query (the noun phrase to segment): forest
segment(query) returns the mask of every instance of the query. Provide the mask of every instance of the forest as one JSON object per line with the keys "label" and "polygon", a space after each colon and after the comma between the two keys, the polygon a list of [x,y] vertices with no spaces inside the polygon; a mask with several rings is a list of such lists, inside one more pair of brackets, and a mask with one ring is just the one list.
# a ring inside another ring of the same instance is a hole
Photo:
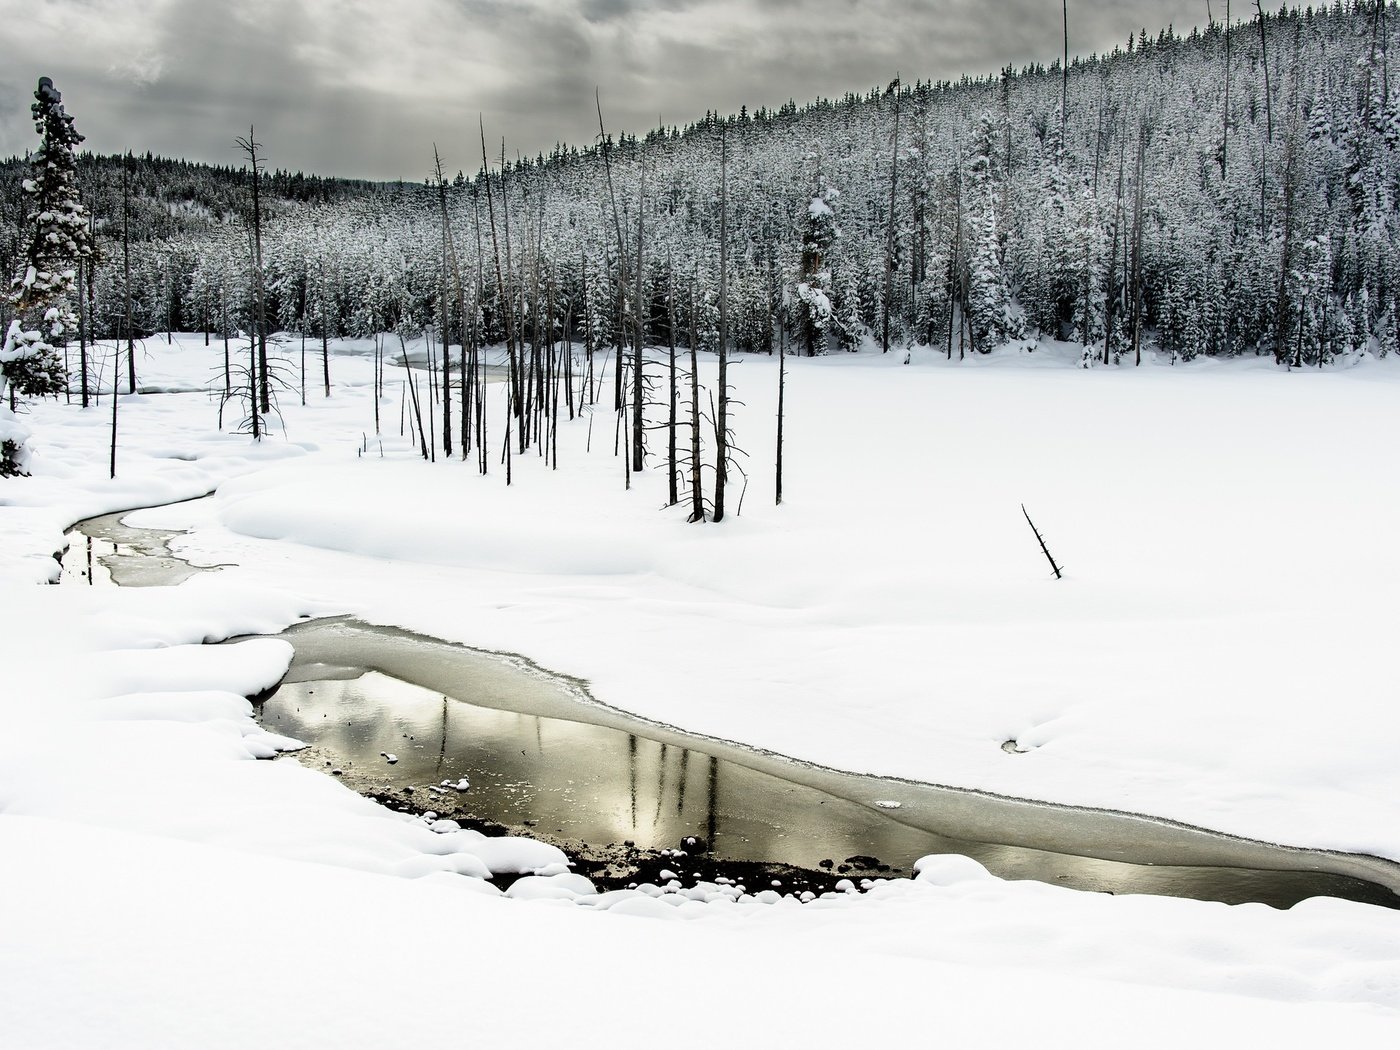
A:
{"label": "forest", "polygon": [[[524,158],[475,127],[445,128],[438,144],[425,143],[422,184],[374,184],[260,169],[259,246],[254,247],[251,167],[215,167],[147,155],[79,157],[78,182],[98,245],[85,284],[91,334],[105,338],[169,331],[249,332],[263,295],[263,327],[320,338],[447,327],[447,342],[476,346],[568,339],[592,349],[641,345],[698,347],[770,354],[781,345],[806,354],[928,346],[959,358],[1020,340],[1057,339],[1083,346],[1083,364],[1140,362],[1144,347],[1184,362],[1202,355],[1270,354],[1287,366],[1320,365],[1368,349],[1382,356],[1397,347],[1400,86],[1388,82],[1388,5],[1362,2],[1291,9],[1189,31],[1141,32],[1111,52],[951,82],[901,81],[862,94],[722,116],[636,135],[607,135],[604,98],[597,141]],[[23,252],[25,160],[0,166],[0,263],[11,273]]]}

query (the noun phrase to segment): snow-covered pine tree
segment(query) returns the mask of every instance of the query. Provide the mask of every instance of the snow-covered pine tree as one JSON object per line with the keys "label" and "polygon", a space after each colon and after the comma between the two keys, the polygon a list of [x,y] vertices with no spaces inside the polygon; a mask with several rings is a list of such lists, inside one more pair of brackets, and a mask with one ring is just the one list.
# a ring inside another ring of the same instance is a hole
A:
{"label": "snow-covered pine tree", "polygon": [[1400,333],[1397,333],[1397,309],[1395,301],[1392,299],[1387,302],[1387,307],[1378,321],[1376,334],[1377,344],[1375,350],[1376,355],[1381,358],[1400,352]]}
{"label": "snow-covered pine tree", "polygon": [[991,114],[983,112],[968,165],[970,189],[968,226],[971,245],[968,302],[974,348],[984,353],[1005,342],[1016,333],[1002,257],[998,223],[999,179],[996,164],[997,124]]}
{"label": "snow-covered pine tree", "polygon": [[26,217],[30,234],[9,293],[14,313],[0,353],[0,477],[24,473],[28,432],[13,415],[19,397],[42,396],[60,391],[66,381],[59,352],[76,326],[76,264],[93,253],[87,213],[78,195],[74,149],[83,139],[64,110],[60,94],[48,77],[39,79],[31,114],[43,142],[31,161],[32,175],[22,183],[29,202]]}
{"label": "snow-covered pine tree", "polygon": [[793,295],[796,301],[795,316],[799,341],[807,357],[826,351],[827,332],[833,320],[832,277],[826,258],[840,234],[835,219],[833,204],[839,197],[839,191],[825,184],[824,179],[818,190],[811,198],[806,212],[802,243],[801,264]]}

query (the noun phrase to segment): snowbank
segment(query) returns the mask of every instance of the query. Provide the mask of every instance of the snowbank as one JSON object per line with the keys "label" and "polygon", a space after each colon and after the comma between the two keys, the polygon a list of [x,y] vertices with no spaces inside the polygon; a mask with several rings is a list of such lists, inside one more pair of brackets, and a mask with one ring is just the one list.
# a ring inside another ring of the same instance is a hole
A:
{"label": "snowbank", "polygon": [[[720,527],[690,525],[664,504],[664,474],[648,470],[625,492],[603,414],[564,428],[557,472],[531,454],[516,459],[514,486],[458,462],[424,465],[395,433],[363,456],[371,366],[360,354],[335,357],[333,398],[281,406],[293,443],[211,432],[214,406],[198,391],[123,398],[118,479],[106,478],[106,414],[47,404],[34,409],[34,477],[2,483],[0,576],[10,597],[0,696],[0,854],[8,858],[0,914],[0,1022],[16,1045],[210,1046],[381,1045],[472,1032],[520,1044],[617,1042],[619,1020],[683,1046],[917,1038],[933,1015],[959,1046],[1004,1046],[1007,1002],[1047,1046],[1162,1046],[1250,1037],[1290,1046],[1392,1036],[1400,1016],[1400,915],[1342,901],[1310,901],[1289,912],[1143,897],[1110,897],[993,879],[965,859],[924,860],[918,878],[799,906],[703,904],[682,892],[594,895],[550,847],[395,816],[295,761],[258,761],[298,743],[258,729],[243,698],[277,680],[289,654],[274,640],[205,647],[202,641],[274,631],[302,617],[340,611],[527,656],[589,682],[599,698],[661,720],[843,767],[1152,813],[1295,844],[1400,854],[1399,775],[1381,743],[1397,735],[1386,625],[1399,570],[1387,551],[1400,503],[1386,484],[1397,373],[1388,360],[1341,372],[1286,374],[1240,362],[1081,372],[1043,354],[955,364],[860,357],[790,362],[784,506],[770,504],[775,361],[745,358],[731,373],[745,401],[736,427],[752,458],[743,514]],[[166,591],[45,586],[62,526],[86,514],[197,495],[217,486],[216,498],[140,515],[143,524],[192,529],[177,548],[225,568]],[[201,388],[220,349],[186,339],[159,361],[170,390]],[[1054,582],[1019,511],[1024,501],[1069,574]],[[515,902],[495,899],[487,873],[526,873]],[[247,974],[297,994],[246,999]],[[719,976],[725,993],[702,1008],[693,993]],[[815,1011],[780,1008],[831,988]]]}

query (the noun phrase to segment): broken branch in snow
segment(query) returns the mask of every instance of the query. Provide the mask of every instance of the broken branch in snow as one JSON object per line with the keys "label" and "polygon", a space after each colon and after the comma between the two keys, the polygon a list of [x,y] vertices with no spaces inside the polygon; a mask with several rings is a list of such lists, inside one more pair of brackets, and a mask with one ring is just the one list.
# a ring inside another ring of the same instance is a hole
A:
{"label": "broken branch in snow", "polygon": [[1025,508],[1023,503],[1021,508],[1028,523],[1032,529],[1041,548],[1051,566],[1056,578],[1061,580],[1062,576],[1061,567],[1056,563],[1047,546],[1043,538],[1034,524]]}

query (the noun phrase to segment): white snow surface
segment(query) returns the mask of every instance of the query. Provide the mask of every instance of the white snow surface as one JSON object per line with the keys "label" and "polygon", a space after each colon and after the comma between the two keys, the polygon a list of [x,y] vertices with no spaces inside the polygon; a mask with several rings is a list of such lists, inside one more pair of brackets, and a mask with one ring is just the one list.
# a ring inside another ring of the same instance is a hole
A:
{"label": "white snow surface", "polygon": [[[927,351],[789,361],[783,506],[771,499],[777,361],[740,357],[730,371],[750,477],[739,517],[700,527],[668,508],[659,458],[624,491],[608,411],[563,427],[557,472],[531,452],[484,479],[463,462],[423,463],[400,437],[392,369],[382,454],[374,432],[365,341],[335,345],[332,397],[280,395],[286,430],[261,443],[214,429],[213,377],[223,350],[191,335],[147,345],[142,395],[121,398],[117,479],[107,478],[107,410],[41,403],[30,414],[33,477],[0,481],[0,576],[6,593],[0,740],[0,1029],[16,1047],[379,1046],[472,1033],[516,1045],[617,1045],[623,1025],[685,1047],[920,1038],[933,1017],[956,1046],[1005,1046],[1010,1006],[1044,1046],[1162,1046],[1243,1039],[1289,1046],[1400,1035],[1400,914],[1344,901],[1311,900],[1287,912],[1148,897],[1111,897],[996,879],[966,858],[926,858],[917,878],[797,905],[743,906],[727,888],[601,896],[551,847],[395,816],[295,760],[256,761],[299,744],[256,727],[246,697],[277,681],[291,655],[282,641],[202,642],[278,630],[302,617],[343,612],[533,659],[587,682],[599,700],[666,722],[842,768],[1147,813],[1277,842],[1400,857],[1400,722],[1391,659],[1400,505],[1391,478],[1400,365],[1363,356],[1349,368],[1287,373],[1255,360],[1080,371],[1073,346],[949,363]],[[47,587],[65,526],[91,514],[201,496],[214,498],[130,515],[132,524],[189,530],[175,548],[197,563],[225,566],[170,589]],[[1056,582],[1020,512],[1023,502],[1067,573]],[[502,900],[486,876],[532,871]],[[818,1009],[783,1008],[825,989]]]}

